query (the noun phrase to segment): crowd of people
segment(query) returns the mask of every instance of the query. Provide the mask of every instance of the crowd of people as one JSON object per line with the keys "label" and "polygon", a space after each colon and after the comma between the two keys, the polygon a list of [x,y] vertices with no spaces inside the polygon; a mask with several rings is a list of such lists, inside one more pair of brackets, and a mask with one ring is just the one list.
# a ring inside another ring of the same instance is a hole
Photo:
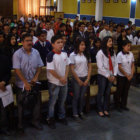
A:
{"label": "crowd of people", "polygon": [[[134,57],[130,49],[131,45],[140,45],[140,30],[136,32],[136,27],[130,20],[126,26],[122,23],[116,25],[112,20],[107,24],[105,20],[97,21],[93,18],[89,21],[87,21],[85,16],[80,22],[77,15],[73,23],[69,17],[65,23],[62,18],[54,19],[54,17],[47,16],[33,17],[30,15],[27,17],[21,16],[19,20],[15,19],[0,17],[0,66],[1,64],[0,73],[0,91],[5,91],[11,77],[11,70],[14,69],[16,74],[16,81],[14,85],[15,93],[16,93],[18,122],[17,127],[19,133],[24,133],[24,128],[23,121],[24,107],[27,106],[28,110],[31,106],[32,114],[32,118],[31,125],[37,129],[42,131],[42,126],[40,125],[41,103],[41,88],[44,88],[44,84],[48,85],[49,97],[48,112],[46,118],[49,127],[55,130],[55,117],[54,113],[56,104],[57,104],[57,114],[59,122],[65,125],[68,124],[65,111],[65,103],[68,92],[68,79],[69,71],[71,71],[72,77],[71,82],[73,91],[72,100],[72,115],[74,120],[78,122],[85,119],[83,111],[84,105],[84,99],[87,88],[94,77],[91,76],[92,66],[91,68],[91,63],[97,63],[98,71],[96,78],[98,85],[98,93],[96,99],[97,112],[100,117],[110,117],[109,106],[109,96],[111,87],[117,80],[117,91],[114,96],[114,101],[115,107],[119,112],[128,111],[127,104],[128,93],[133,76],[135,67],[134,64]],[[5,108],[3,107],[2,100],[0,100],[0,131],[9,134],[9,129],[12,130],[15,125],[14,119],[15,120],[13,107],[13,103]],[[43,66],[46,66],[47,72],[47,81],[38,81],[39,75]],[[113,46],[118,45],[118,51],[115,53]]]}

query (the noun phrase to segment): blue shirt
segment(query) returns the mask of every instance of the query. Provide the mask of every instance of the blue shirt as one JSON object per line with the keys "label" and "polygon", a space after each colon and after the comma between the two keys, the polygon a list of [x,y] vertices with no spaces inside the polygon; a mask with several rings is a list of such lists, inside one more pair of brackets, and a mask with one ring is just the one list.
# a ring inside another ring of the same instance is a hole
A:
{"label": "blue shirt", "polygon": [[[23,47],[22,48],[16,51],[13,56],[13,68],[16,69],[20,69],[25,79],[29,82],[33,79],[36,73],[37,69],[38,68],[44,66],[39,53],[36,49],[32,48],[30,55],[26,53],[26,52]],[[23,88],[24,84],[19,78],[20,77],[16,76],[16,83],[17,87],[22,88]]]}

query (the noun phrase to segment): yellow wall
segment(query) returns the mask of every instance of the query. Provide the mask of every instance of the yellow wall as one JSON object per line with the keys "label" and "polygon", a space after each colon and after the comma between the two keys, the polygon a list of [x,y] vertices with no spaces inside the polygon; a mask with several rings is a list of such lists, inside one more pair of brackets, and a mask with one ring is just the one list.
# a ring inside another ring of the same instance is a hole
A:
{"label": "yellow wall", "polygon": [[140,20],[140,1],[138,0],[137,1],[136,10],[136,14],[135,18],[139,18]]}
{"label": "yellow wall", "polygon": [[63,12],[69,14],[77,14],[77,0],[63,0]]}
{"label": "yellow wall", "polygon": [[13,0],[13,15],[17,15],[18,11],[18,0]]}
{"label": "yellow wall", "polygon": [[118,3],[114,3],[113,0],[110,0],[110,3],[106,3],[104,0],[103,9],[103,16],[107,16],[120,17],[129,18],[130,16],[130,2],[132,1],[128,0],[127,1],[127,3],[122,3],[121,0],[119,0],[119,2]]}
{"label": "yellow wall", "polygon": [[81,1],[80,14],[87,15],[95,15],[95,8],[96,4],[94,2],[93,4],[93,0],[91,3],[88,3],[86,0],[86,3],[82,3]]}

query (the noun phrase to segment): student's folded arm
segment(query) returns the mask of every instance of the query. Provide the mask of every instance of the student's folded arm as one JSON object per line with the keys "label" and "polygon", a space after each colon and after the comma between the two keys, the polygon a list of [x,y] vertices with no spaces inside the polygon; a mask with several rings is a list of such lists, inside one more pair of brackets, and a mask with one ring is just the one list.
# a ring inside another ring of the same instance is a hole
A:
{"label": "student's folded arm", "polygon": [[91,63],[92,62],[88,63],[88,74],[87,79],[89,82],[91,75],[92,67]]}
{"label": "student's folded arm", "polygon": [[124,71],[124,69],[122,68],[122,64],[120,63],[119,62],[118,67],[120,72],[126,77],[129,75]]}
{"label": "student's folded arm", "polygon": [[101,75],[103,75],[107,78],[110,76],[109,71],[105,69],[103,63],[104,63],[103,58],[103,56],[101,54],[97,53],[96,58],[98,70],[99,71],[103,74]]}
{"label": "student's folded arm", "polygon": [[70,68],[71,72],[77,82],[78,81],[80,80],[78,76],[74,70],[74,64],[70,64]]}
{"label": "student's folded arm", "polygon": [[20,62],[21,64],[20,59],[21,59],[18,53],[16,52],[13,56],[13,68],[15,71],[15,72],[22,82],[23,80],[23,83],[28,83],[28,82],[23,75],[20,69],[20,64],[21,66]]}
{"label": "student's folded arm", "polygon": [[15,69],[15,72],[20,79],[23,83],[28,83],[28,82],[23,75],[20,69]]}
{"label": "student's folded arm", "polygon": [[118,64],[116,55],[115,54],[115,59],[114,72],[114,76],[117,76],[118,70]]}
{"label": "student's folded arm", "polygon": [[38,67],[36,71],[36,73],[33,79],[36,79],[37,80],[41,71],[42,67]]}
{"label": "student's folded arm", "polygon": [[60,80],[61,77],[59,76],[55,70],[48,69],[48,70],[53,76],[59,80]]}
{"label": "student's folded arm", "polygon": [[134,61],[131,66],[131,75],[133,76],[135,72],[135,68]]}
{"label": "student's folded arm", "polygon": [[67,65],[66,68],[65,75],[66,80],[67,79],[69,72],[69,65]]}

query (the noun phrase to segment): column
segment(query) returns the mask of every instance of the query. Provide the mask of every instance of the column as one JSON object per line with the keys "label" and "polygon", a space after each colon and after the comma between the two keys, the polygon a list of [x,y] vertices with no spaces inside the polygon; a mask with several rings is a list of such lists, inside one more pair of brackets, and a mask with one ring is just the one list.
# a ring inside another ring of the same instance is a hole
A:
{"label": "column", "polygon": [[63,12],[63,0],[57,0],[57,12]]}
{"label": "column", "polygon": [[132,21],[133,24],[135,24],[135,18],[136,4],[136,0],[131,0],[131,5],[130,12],[130,16],[129,20]]}
{"label": "column", "polygon": [[95,17],[96,22],[97,21],[102,20],[103,14],[103,0],[96,0],[96,4]]}
{"label": "column", "polygon": [[77,0],[77,17],[78,15],[80,20],[80,1],[82,0]]}

